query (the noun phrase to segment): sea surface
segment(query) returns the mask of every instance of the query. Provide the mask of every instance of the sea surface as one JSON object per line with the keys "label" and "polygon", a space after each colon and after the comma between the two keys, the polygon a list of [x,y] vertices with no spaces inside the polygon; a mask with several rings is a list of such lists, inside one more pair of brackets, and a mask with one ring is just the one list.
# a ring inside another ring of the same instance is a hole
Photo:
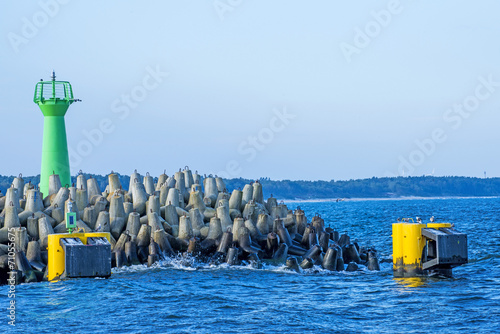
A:
{"label": "sea surface", "polygon": [[194,259],[171,259],[154,268],[139,266],[117,269],[109,279],[81,279],[49,283],[23,284],[16,287],[16,324],[14,328],[7,324],[7,286],[0,287],[2,318],[0,332],[47,333],[332,333],[500,333],[500,198],[478,198],[474,199],[436,199],[289,203],[289,208],[301,207],[309,219],[316,213],[321,214],[327,224],[349,234],[352,239],[358,239],[361,246],[376,246],[380,259],[389,259],[392,253],[391,236],[391,225],[399,217],[421,217],[425,222],[433,215],[438,222],[452,222],[457,230],[468,234],[469,252],[469,264],[454,269],[454,278],[433,278],[393,279],[391,263],[382,263],[380,272],[371,272],[362,267],[358,272],[328,272],[317,267],[301,274],[286,271],[281,267],[267,266],[263,269],[254,269],[250,266],[228,267],[224,265],[213,267],[199,263]]}

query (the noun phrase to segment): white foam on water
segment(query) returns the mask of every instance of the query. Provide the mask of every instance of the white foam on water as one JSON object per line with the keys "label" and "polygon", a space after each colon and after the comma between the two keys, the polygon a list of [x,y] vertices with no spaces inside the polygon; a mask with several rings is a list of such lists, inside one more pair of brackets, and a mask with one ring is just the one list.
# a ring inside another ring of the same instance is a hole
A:
{"label": "white foam on water", "polygon": [[115,274],[129,272],[134,272],[143,271],[149,269],[146,264],[142,264],[138,265],[124,266],[120,268],[112,268],[112,274]]}
{"label": "white foam on water", "polygon": [[224,262],[217,264],[200,261],[197,257],[188,255],[188,256],[179,255],[172,257],[168,257],[155,263],[150,268],[145,264],[126,266],[111,269],[113,274],[138,272],[156,269],[170,270],[172,269],[190,271],[202,270],[206,271],[225,270],[260,270],[284,274],[297,275],[343,275],[347,276],[364,275],[376,275],[381,272],[387,272],[392,271],[392,263],[380,263],[380,271],[369,270],[365,265],[359,264],[358,270],[350,272],[346,271],[332,271],[325,269],[318,265],[314,265],[312,269],[304,269],[300,268],[300,273],[294,270],[288,269],[284,263],[278,265],[266,262],[266,260],[262,260],[260,268],[254,263],[250,261],[243,261],[238,265],[230,265]]}
{"label": "white foam on water", "polygon": [[358,270],[351,272],[345,271],[332,271],[325,269],[318,265],[314,265],[311,269],[300,269],[300,273],[294,270],[288,269],[284,264],[278,265],[267,263],[263,261],[260,268],[250,261],[243,261],[238,265],[230,265],[226,263],[215,264],[199,261],[197,257],[179,255],[174,257],[168,257],[155,263],[150,268],[145,264],[128,266],[124,266],[120,268],[112,268],[112,274],[138,272],[156,269],[169,270],[173,269],[176,270],[193,271],[200,270],[206,271],[225,270],[264,271],[288,274],[297,275],[343,275],[347,276],[366,275],[376,275],[381,272],[392,271],[392,263],[380,263],[380,271],[373,271],[368,269],[365,265],[359,264]]}

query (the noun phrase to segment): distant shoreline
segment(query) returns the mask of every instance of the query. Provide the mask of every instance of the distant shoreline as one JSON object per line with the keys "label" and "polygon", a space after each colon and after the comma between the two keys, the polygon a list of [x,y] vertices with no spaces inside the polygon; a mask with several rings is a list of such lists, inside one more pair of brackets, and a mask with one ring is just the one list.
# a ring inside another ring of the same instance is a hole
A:
{"label": "distant shoreline", "polygon": [[[274,181],[267,178],[258,179],[263,188],[264,198],[273,197],[281,200],[297,202],[319,201],[330,202],[343,198],[350,201],[387,200],[433,199],[450,198],[483,198],[500,196],[500,178],[443,177],[421,176],[423,177],[409,177],[377,178],[343,181],[292,181],[288,180]],[[254,180],[238,178],[236,179],[223,179],[225,189],[230,193],[236,189],[242,190],[246,185],[255,182]],[[108,175],[83,174],[95,179],[102,192],[108,184]],[[15,177],[0,176],[0,190],[4,194],[11,185]],[[128,190],[130,182],[130,176],[124,175],[117,175],[124,190]],[[40,176],[24,176],[25,182],[31,181],[32,184],[38,184]],[[72,177],[72,183],[76,183],[76,177]]]}
{"label": "distant shoreline", "polygon": [[[449,199],[489,199],[500,198],[500,196],[448,196],[426,197],[410,196],[408,197],[397,197],[389,198],[391,197],[371,198],[351,198],[339,199],[339,202],[348,202],[371,201],[388,201],[395,200],[393,201],[410,200],[436,200],[440,199],[444,200]],[[278,201],[282,201],[288,203],[304,203],[309,202],[313,203],[328,202],[337,202],[337,198],[331,198],[327,199],[295,199],[291,200],[287,199],[278,199]]]}

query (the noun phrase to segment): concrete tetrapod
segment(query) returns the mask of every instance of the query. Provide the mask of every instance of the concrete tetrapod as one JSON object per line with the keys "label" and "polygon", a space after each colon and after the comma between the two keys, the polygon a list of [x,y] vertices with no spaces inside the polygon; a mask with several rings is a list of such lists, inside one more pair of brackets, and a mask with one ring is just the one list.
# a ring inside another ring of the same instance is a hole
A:
{"label": "concrete tetrapod", "polygon": [[216,217],[212,217],[210,221],[208,235],[207,234],[207,239],[220,240],[223,234],[222,226],[221,224],[221,220]]}
{"label": "concrete tetrapod", "polygon": [[222,204],[223,205],[227,207],[229,211],[229,201],[230,197],[229,193],[225,192],[220,192],[218,195],[215,208],[216,208]]}
{"label": "concrete tetrapod", "polygon": [[278,235],[276,233],[272,232],[267,235],[266,245],[265,248],[267,253],[270,257],[274,256],[275,253],[279,247],[280,243],[280,239]]}
{"label": "concrete tetrapod", "polygon": [[202,228],[205,227],[204,222],[204,218],[199,209],[197,208],[192,208],[189,212],[189,214],[193,231],[193,235],[196,237],[200,237]]}
{"label": "concrete tetrapod", "polygon": [[87,190],[87,180],[84,174],[80,171],[77,177],[76,188],[78,189]]}
{"label": "concrete tetrapod", "polygon": [[32,216],[27,218],[27,232],[29,236],[32,240],[39,240],[38,223],[38,219],[33,213]]}
{"label": "concrete tetrapod", "polygon": [[376,271],[380,271],[380,267],[378,259],[375,252],[371,251],[369,251],[368,254],[368,258],[367,267],[369,270]]}
{"label": "concrete tetrapod", "polygon": [[301,242],[302,246],[307,247],[309,247],[309,234],[314,233],[315,231],[313,227],[309,224],[305,227],[305,229],[302,235],[303,235]]}
{"label": "concrete tetrapod", "polygon": [[151,228],[151,230],[152,232],[160,230],[164,231],[164,229],[163,225],[160,220],[160,218],[156,212],[150,212],[147,217],[148,223],[148,224]]}
{"label": "concrete tetrapod", "polygon": [[203,253],[207,255],[215,250],[219,241],[222,237],[223,233],[220,219],[214,216],[210,221],[209,228],[207,236],[200,244],[200,248]]}
{"label": "concrete tetrapod", "polygon": [[133,186],[133,184],[137,182],[142,183],[143,178],[142,177],[137,171],[138,170],[134,170],[134,171],[130,176],[129,185],[128,190],[129,188],[129,194],[133,193],[132,192]]}
{"label": "concrete tetrapod", "polygon": [[95,230],[96,229],[96,225],[97,217],[94,206],[92,206],[88,205],[88,206],[84,208],[83,212],[82,219],[92,230]]}
{"label": "concrete tetrapod", "polygon": [[217,189],[219,193],[224,192],[226,192],[226,186],[222,178],[217,176],[215,178]]}
{"label": "concrete tetrapod", "polygon": [[151,195],[148,200],[147,204],[147,208],[148,212],[152,211],[157,213],[160,217],[161,208],[160,210],[160,201],[159,196],[153,195]]}
{"label": "concrete tetrapod", "polygon": [[296,255],[301,256],[305,254],[306,250],[293,244],[292,240],[289,234],[287,229],[284,228],[282,220],[276,218],[275,222],[277,233],[283,243],[287,244],[288,248],[288,253],[292,255]]}
{"label": "concrete tetrapod", "polygon": [[264,203],[263,188],[259,181],[256,181],[253,185],[253,193],[252,198],[255,203],[265,204]]}
{"label": "concrete tetrapod", "polygon": [[351,243],[342,247],[344,263],[348,264],[352,262],[359,264],[361,263],[361,260],[357,249],[354,244]]}
{"label": "concrete tetrapod", "polygon": [[217,208],[217,217],[220,219],[222,228],[223,231],[227,231],[227,229],[233,225],[233,221],[231,219],[229,212],[229,208],[222,203],[221,202]]}
{"label": "concrete tetrapod", "polygon": [[146,175],[143,180],[144,187],[147,194],[152,195],[154,194],[155,190],[154,183],[154,179],[149,174],[149,172],[147,172]]}
{"label": "concrete tetrapod", "polygon": [[7,189],[6,194],[4,201],[5,201],[5,205],[3,210],[0,216],[5,216],[5,210],[7,206],[13,206],[15,207],[17,212],[20,213],[22,210],[20,206],[19,199],[18,191],[15,187],[11,187]]}
{"label": "concrete tetrapod", "polygon": [[296,273],[301,273],[301,266],[300,268],[297,259],[294,257],[289,257],[286,261],[286,267],[288,270],[292,270],[298,272]]}
{"label": "concrete tetrapod", "polygon": [[242,211],[243,211],[244,207],[248,202],[252,200],[253,196],[253,185],[251,184],[246,184],[243,189],[242,194],[242,198],[241,205],[239,209]]}
{"label": "concrete tetrapod", "polygon": [[184,175],[185,174],[180,171],[175,173],[174,177],[176,181],[175,186],[175,188],[179,190],[180,196],[184,202],[188,201],[189,197],[189,193],[185,186],[185,179]]}
{"label": "concrete tetrapod", "polygon": [[88,198],[87,190],[85,189],[78,189],[77,187],[76,192],[76,203],[79,209],[82,210],[87,207],[89,203]]}
{"label": "concrete tetrapod", "polygon": [[160,191],[161,187],[165,185],[168,178],[168,175],[166,174],[166,170],[164,170],[164,173],[158,176],[158,178],[155,189],[156,191]]}
{"label": "concrete tetrapod", "polygon": [[248,253],[257,253],[261,250],[257,248],[253,246],[252,247],[252,242],[249,230],[245,227],[240,227],[238,231],[238,242],[241,249]]}
{"label": "concrete tetrapod", "polygon": [[256,206],[253,201],[254,200],[250,200],[245,206],[243,211],[242,216],[247,219],[251,219],[251,220],[256,222],[258,218],[259,212],[257,211]]}
{"label": "concrete tetrapod", "polygon": [[336,270],[339,271],[343,271],[345,270],[345,266],[343,258],[342,249],[340,246],[336,246],[337,254],[337,266]]}
{"label": "concrete tetrapod", "polygon": [[96,229],[95,227],[96,232],[109,232],[111,231],[110,224],[110,217],[109,212],[105,211],[101,211],[98,215],[98,217],[96,223]]}
{"label": "concrete tetrapod", "polygon": [[38,221],[38,232],[40,236],[40,247],[43,251],[47,249],[48,243],[47,244],[49,234],[54,234],[54,230],[48,221],[46,216],[42,216]]}
{"label": "concrete tetrapod", "polygon": [[358,270],[359,268],[359,266],[354,262],[350,262],[347,267],[346,270],[348,272],[353,272]]}
{"label": "concrete tetrapod", "polygon": [[251,238],[256,242],[264,241],[267,240],[267,234],[261,234],[252,221],[253,220],[247,219],[244,224],[245,224],[245,226],[250,232]]}
{"label": "concrete tetrapod", "polygon": [[161,185],[159,190],[160,192],[159,198],[160,204],[160,206],[165,206],[167,202],[168,193],[170,189],[166,184],[167,183],[165,183]]}
{"label": "concrete tetrapod", "polygon": [[136,265],[141,264],[141,263],[138,258],[137,253],[137,247],[135,242],[133,241],[129,241],[125,243],[125,248],[124,252],[127,260],[130,265]]}
{"label": "concrete tetrapod", "polygon": [[268,215],[264,213],[260,214],[259,215],[257,221],[256,227],[260,232],[262,234],[267,235],[269,232]]}
{"label": "concrete tetrapod", "polygon": [[190,189],[193,184],[195,183],[194,180],[193,175],[191,171],[187,165],[183,171],[185,183],[185,188],[188,189]]}
{"label": "concrete tetrapod", "polygon": [[17,250],[16,252],[15,250],[15,262],[16,268],[22,272],[24,278],[24,282],[27,283],[37,282],[38,281],[35,273],[26,257],[24,252],[22,251]]}
{"label": "concrete tetrapod", "polygon": [[12,184],[14,188],[18,189],[20,197],[22,197],[24,194],[25,182],[23,178],[22,179],[22,174],[19,174],[17,178],[16,176],[13,180]]}
{"label": "concrete tetrapod", "polygon": [[64,208],[65,201],[66,202],[69,198],[70,192],[68,188],[63,187],[59,189],[59,190],[52,201],[50,206],[44,210],[44,213],[51,216],[53,208],[56,207]]}
{"label": "concrete tetrapod", "polygon": [[37,270],[42,272],[45,270],[46,266],[43,262],[41,256],[41,250],[38,241],[30,241],[27,248],[26,257],[32,267]]}
{"label": "concrete tetrapod", "polygon": [[193,173],[193,184],[197,184],[201,185],[202,183],[202,179],[200,175],[199,175],[197,171],[196,170],[194,175]]}
{"label": "concrete tetrapod", "polygon": [[137,241],[137,247],[141,248],[150,246],[149,245],[149,244],[151,236],[151,229],[150,225],[142,224],[139,231],[136,239]]}
{"label": "concrete tetrapod", "polygon": [[118,175],[112,172],[108,175],[109,189],[109,193],[111,194],[115,193],[115,191],[123,189]]}
{"label": "concrete tetrapod", "polygon": [[346,233],[342,235],[341,235],[339,239],[338,244],[340,247],[344,247],[346,245],[350,244],[350,238],[348,234]]}
{"label": "concrete tetrapod", "polygon": [[163,254],[167,256],[172,256],[175,254],[169,241],[166,232],[162,230],[157,230],[152,234],[154,235],[153,239],[158,245]]}
{"label": "concrete tetrapod", "polygon": [[314,261],[312,259],[308,258],[304,258],[304,260],[300,263],[300,267],[305,270],[305,269],[309,269],[313,268],[314,264]]}
{"label": "concrete tetrapod", "polygon": [[17,209],[13,204],[12,202],[5,206],[4,210],[5,214],[4,227],[0,229],[0,243],[6,244],[9,240],[9,232],[13,228],[17,228],[21,227],[18,214]]}
{"label": "concrete tetrapod", "polygon": [[337,250],[334,248],[328,248],[324,257],[323,258],[323,262],[322,267],[327,270],[334,271],[338,270],[337,269]]}
{"label": "concrete tetrapod", "polygon": [[272,257],[271,263],[280,264],[284,263],[286,260],[288,256],[288,247],[286,244],[282,243],[283,244],[280,244],[277,250]]}
{"label": "concrete tetrapod", "polygon": [[321,247],[317,245],[314,246],[308,250],[306,252],[303,256],[305,258],[309,258],[314,262],[312,263],[316,262],[321,255],[322,253]]}
{"label": "concrete tetrapod", "polygon": [[269,213],[271,213],[273,207],[277,207],[278,205],[277,199],[272,196],[274,195],[271,194],[267,201],[265,205]]}
{"label": "concrete tetrapod", "polygon": [[14,229],[14,242],[15,248],[25,253],[27,249],[28,243],[27,231],[25,227],[19,227]]}
{"label": "concrete tetrapod", "polygon": [[101,196],[101,191],[99,188],[99,186],[96,179],[90,177],[87,181],[87,191],[89,202],[91,202],[91,204],[94,204],[96,202],[92,203],[91,201],[94,196]]}
{"label": "concrete tetrapod", "polygon": [[99,213],[105,210],[108,204],[107,200],[102,196],[98,196],[95,198],[94,207],[95,211],[98,216],[99,214]]}
{"label": "concrete tetrapod", "polygon": [[313,228],[309,234],[308,239],[308,244],[306,248],[310,248],[314,246],[319,244],[319,241],[318,236],[314,228]]}
{"label": "concrete tetrapod", "polygon": [[232,232],[228,231],[227,231],[223,233],[221,240],[217,249],[217,253],[226,254],[229,248],[230,248],[233,241],[233,236]]}
{"label": "concrete tetrapod", "polygon": [[182,216],[180,217],[179,226],[179,233],[178,238],[181,239],[188,240],[193,237],[193,232],[190,217],[188,216]]}
{"label": "concrete tetrapod", "polygon": [[172,226],[178,226],[179,224],[179,217],[176,210],[175,206],[170,203],[169,204],[165,206],[164,217],[165,221],[171,225]]}
{"label": "concrete tetrapod", "polygon": [[215,207],[216,202],[218,195],[218,190],[215,178],[211,177],[209,177],[204,179],[205,198],[209,198],[210,200],[210,205],[212,208]]}
{"label": "concrete tetrapod", "polygon": [[228,263],[230,265],[234,265],[238,264],[239,260],[238,259],[238,248],[234,247],[232,247],[228,249],[226,257],[226,263]]}
{"label": "concrete tetrapod", "polygon": [[319,244],[324,252],[326,252],[329,246],[330,240],[330,234],[326,232],[321,232],[319,236]]}
{"label": "concrete tetrapod", "polygon": [[236,211],[237,215],[241,213],[242,205],[243,192],[240,190],[234,189],[229,200],[229,203],[230,215],[232,210]]}
{"label": "concrete tetrapod", "polygon": [[126,215],[124,209],[123,196],[118,194],[112,196],[110,201],[109,212],[110,223],[111,233],[116,240],[119,237],[124,228],[126,224],[126,219],[125,221]]}
{"label": "concrete tetrapod", "polygon": [[231,230],[233,234],[233,240],[235,241],[239,241],[239,229],[242,227],[244,227],[244,219],[240,217],[238,217],[234,219],[232,230]]}
{"label": "concrete tetrapod", "polygon": [[167,187],[171,188],[175,188],[176,181],[174,177],[168,177],[165,183],[166,183]]}
{"label": "concrete tetrapod", "polygon": [[130,240],[130,236],[129,236],[128,232],[125,232],[120,234],[119,238],[117,238],[117,242],[116,243],[112,249],[113,252],[122,251],[124,251],[125,247],[125,243]]}
{"label": "concrete tetrapod", "polygon": [[55,203],[51,213],[51,218],[54,220],[49,220],[52,226],[54,227],[54,221],[58,224],[63,223],[61,222],[65,221],[65,215],[64,208],[62,207],[60,207],[56,204]]}
{"label": "concrete tetrapod", "polygon": [[44,208],[42,199],[40,194],[38,190],[33,189],[31,189],[27,191],[26,198],[26,202],[25,211],[33,213],[40,211],[43,211]]}
{"label": "concrete tetrapod", "polygon": [[2,228],[16,228],[21,226],[20,223],[19,218],[18,211],[14,204],[10,202],[5,206],[4,210],[5,214],[4,219],[4,227]]}
{"label": "concrete tetrapod", "polygon": [[139,232],[141,226],[140,221],[140,215],[136,212],[131,212],[129,215],[128,222],[127,220],[126,230],[128,231],[131,236],[137,236]]}
{"label": "concrete tetrapod", "polygon": [[289,233],[292,238],[293,239],[298,232],[297,224],[294,216],[293,213],[288,213],[287,217],[283,220],[285,228],[289,231]]}
{"label": "concrete tetrapod", "polygon": [[137,212],[142,216],[146,213],[146,203],[148,199],[146,191],[144,187],[144,184],[141,183],[136,179],[132,186],[132,190],[133,206],[134,210]]}
{"label": "concrete tetrapod", "polygon": [[48,194],[44,194],[42,195],[47,196],[49,197],[54,194],[57,194],[62,186],[61,183],[60,178],[58,174],[51,174],[53,175],[49,175],[49,192]]}
{"label": "concrete tetrapod", "polygon": [[297,225],[297,232],[302,235],[303,235],[307,224],[307,220],[303,211],[302,211],[299,206],[295,212],[295,218]]}
{"label": "concrete tetrapod", "polygon": [[271,216],[273,219],[282,218],[286,217],[286,213],[284,216],[282,213],[282,209],[279,204],[278,206],[272,206],[270,211],[269,212]]}
{"label": "concrete tetrapod", "polygon": [[174,188],[170,188],[168,192],[166,203],[168,203],[176,207],[180,207],[180,194],[178,189]]}
{"label": "concrete tetrapod", "polygon": [[204,212],[207,208],[202,198],[201,192],[198,190],[194,191],[191,191],[190,193],[188,205],[186,208],[186,210],[193,208],[197,208],[203,215]]}

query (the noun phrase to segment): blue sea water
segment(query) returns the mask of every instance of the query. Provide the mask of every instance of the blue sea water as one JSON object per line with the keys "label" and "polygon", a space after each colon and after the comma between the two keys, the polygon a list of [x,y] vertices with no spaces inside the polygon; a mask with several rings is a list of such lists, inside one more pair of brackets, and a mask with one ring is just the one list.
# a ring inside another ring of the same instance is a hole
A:
{"label": "blue sea water", "polygon": [[0,332],[47,333],[149,333],[427,333],[500,333],[500,198],[479,198],[471,199],[385,200],[290,203],[289,209],[300,205],[309,219],[317,212],[321,214],[327,224],[358,239],[361,246],[375,245],[381,258],[389,258],[392,252],[391,237],[391,225],[399,217],[421,217],[425,220],[434,215],[437,221],[453,222],[457,230],[468,234],[469,252],[469,264],[454,269],[454,277],[450,279],[429,278],[393,279],[391,263],[382,263],[380,272],[372,272],[362,268],[357,272],[329,272],[316,268],[301,274],[286,271],[280,267],[266,267],[260,270],[245,266],[232,267],[203,265],[192,259],[185,261],[171,259],[154,268],[136,266],[114,270],[111,279],[83,279],[49,283],[23,284],[16,287],[16,328],[7,325],[7,287],[1,287],[1,309],[5,316],[0,323]]}

